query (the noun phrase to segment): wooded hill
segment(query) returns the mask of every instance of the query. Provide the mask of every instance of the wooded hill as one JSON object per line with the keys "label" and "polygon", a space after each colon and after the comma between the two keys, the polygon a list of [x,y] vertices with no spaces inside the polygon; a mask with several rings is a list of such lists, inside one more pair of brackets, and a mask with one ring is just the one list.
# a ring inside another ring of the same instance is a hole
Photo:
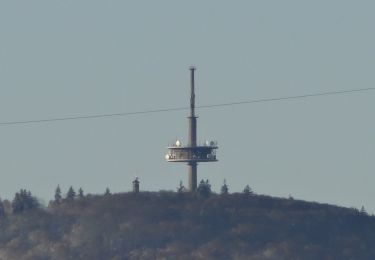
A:
{"label": "wooded hill", "polygon": [[143,192],[139,193],[126,193],[102,196],[88,196],[52,203],[45,209],[36,207],[28,208],[12,213],[1,212],[0,221],[0,260],[53,259],[59,260],[78,259],[103,260],[138,259],[283,259],[321,260],[326,259],[375,259],[375,218],[357,210],[328,205],[295,200],[240,193],[223,195],[211,194],[204,196],[198,194],[167,192]]}

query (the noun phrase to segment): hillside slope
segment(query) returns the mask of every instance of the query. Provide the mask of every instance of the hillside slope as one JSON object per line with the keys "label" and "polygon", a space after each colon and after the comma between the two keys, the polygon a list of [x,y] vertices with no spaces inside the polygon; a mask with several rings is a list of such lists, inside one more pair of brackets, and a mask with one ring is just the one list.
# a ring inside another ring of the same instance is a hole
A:
{"label": "hillside slope", "polygon": [[10,214],[0,217],[0,260],[51,259],[61,260],[74,259],[110,259],[114,260],[127,259],[302,259],[375,259],[375,218],[360,213],[356,210],[322,204],[263,196],[249,196],[242,194],[220,195],[213,194],[207,198],[192,194],[182,194],[170,192],[128,194],[127,193],[104,196],[90,196],[82,199],[50,206],[46,209],[36,209],[17,214]]}

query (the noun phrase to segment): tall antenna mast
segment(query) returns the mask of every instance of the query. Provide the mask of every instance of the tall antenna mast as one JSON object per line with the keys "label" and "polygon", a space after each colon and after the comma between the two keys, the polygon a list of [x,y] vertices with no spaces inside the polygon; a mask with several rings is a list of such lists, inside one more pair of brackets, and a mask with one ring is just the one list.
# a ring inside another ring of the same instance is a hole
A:
{"label": "tall antenna mast", "polygon": [[168,147],[167,146],[168,152],[165,157],[168,162],[187,162],[188,166],[188,182],[189,190],[192,192],[196,191],[197,187],[197,166],[198,162],[212,162],[217,161],[216,156],[217,143],[213,141],[206,141],[204,145],[197,145],[197,117],[195,114],[195,72],[196,68],[192,66],[188,69],[190,69],[190,114],[188,118],[189,122],[188,137],[188,145],[184,147],[179,140],[176,140],[176,143]]}
{"label": "tall antenna mast", "polygon": [[[197,118],[195,115],[195,81],[194,74],[196,69],[193,65],[190,68],[190,82],[191,86],[190,107],[190,116],[188,117],[189,121],[189,137],[188,135],[189,141],[189,145],[193,150],[196,146],[197,126]],[[188,180],[189,190],[191,191],[195,191],[197,187],[197,162],[195,161],[191,161],[189,162],[188,163]]]}
{"label": "tall antenna mast", "polygon": [[190,82],[191,88],[190,105],[190,116],[193,117],[195,116],[195,80],[194,73],[196,69],[194,66],[191,66],[190,69]]}

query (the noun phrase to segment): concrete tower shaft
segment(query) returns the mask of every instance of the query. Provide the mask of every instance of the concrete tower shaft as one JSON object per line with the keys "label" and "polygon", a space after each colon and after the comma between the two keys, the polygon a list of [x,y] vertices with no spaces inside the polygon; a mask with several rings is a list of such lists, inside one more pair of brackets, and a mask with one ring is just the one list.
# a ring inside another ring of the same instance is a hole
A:
{"label": "concrete tower shaft", "polygon": [[197,162],[189,162],[188,165],[188,185],[189,191],[191,191],[193,192],[197,190]]}

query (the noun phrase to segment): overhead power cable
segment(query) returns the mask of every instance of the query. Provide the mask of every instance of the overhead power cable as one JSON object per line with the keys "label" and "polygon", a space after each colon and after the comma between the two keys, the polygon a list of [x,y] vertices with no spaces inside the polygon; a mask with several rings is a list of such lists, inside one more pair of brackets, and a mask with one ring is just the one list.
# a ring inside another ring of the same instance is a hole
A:
{"label": "overhead power cable", "polygon": [[[82,115],[66,117],[61,117],[41,119],[18,121],[12,121],[0,122],[0,126],[11,125],[31,124],[38,123],[44,123],[60,121],[77,120],[90,119],[112,117],[122,117],[126,116],[146,114],[167,112],[176,111],[187,110],[190,108],[187,106],[183,107],[166,108],[149,110],[129,112],[116,113],[106,114]],[[324,92],[292,96],[279,97],[273,98],[268,98],[248,100],[234,102],[205,105],[198,106],[195,108],[210,108],[230,106],[257,103],[278,101],[307,98],[323,96],[345,94],[375,90],[375,88],[360,88],[362,89],[340,90],[338,91]]]}

